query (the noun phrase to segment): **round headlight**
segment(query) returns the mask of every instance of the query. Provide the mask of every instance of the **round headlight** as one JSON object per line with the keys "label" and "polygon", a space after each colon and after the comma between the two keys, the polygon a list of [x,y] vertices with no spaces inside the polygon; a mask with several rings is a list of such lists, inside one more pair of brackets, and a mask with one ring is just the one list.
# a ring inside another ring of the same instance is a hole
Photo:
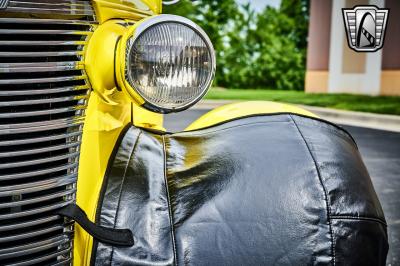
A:
{"label": "round headlight", "polygon": [[166,113],[184,110],[193,105],[203,97],[211,85],[215,72],[215,55],[213,47],[208,37],[201,28],[191,21],[182,17],[169,15],[161,15],[149,19],[138,25],[126,41],[124,79],[133,90],[142,98],[144,107],[157,112]]}

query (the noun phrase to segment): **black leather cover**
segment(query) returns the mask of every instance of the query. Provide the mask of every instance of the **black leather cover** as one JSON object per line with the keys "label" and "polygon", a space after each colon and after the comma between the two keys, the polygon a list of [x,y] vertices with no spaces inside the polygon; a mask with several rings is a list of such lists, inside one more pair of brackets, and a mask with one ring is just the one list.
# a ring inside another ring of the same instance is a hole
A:
{"label": "black leather cover", "polygon": [[132,229],[136,245],[128,248],[114,247],[100,243],[95,244],[92,262],[98,265],[309,265],[384,265],[388,249],[385,218],[369,176],[354,142],[348,133],[333,125],[319,120],[288,114],[249,117],[228,122],[214,127],[185,133],[159,135],[132,126],[124,136],[107,175],[98,212],[98,222],[103,226]]}

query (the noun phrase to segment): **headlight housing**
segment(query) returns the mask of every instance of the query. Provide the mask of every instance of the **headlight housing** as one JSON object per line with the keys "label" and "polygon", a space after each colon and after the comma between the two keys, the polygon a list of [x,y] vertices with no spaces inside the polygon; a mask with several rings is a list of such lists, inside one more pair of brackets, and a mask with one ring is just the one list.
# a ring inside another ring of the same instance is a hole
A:
{"label": "headlight housing", "polygon": [[150,110],[162,113],[177,112],[188,108],[200,100],[210,87],[214,77],[216,65],[215,54],[212,44],[205,32],[193,22],[185,18],[171,15],[160,15],[146,20],[132,28],[123,38],[121,72],[124,88],[132,98]]}

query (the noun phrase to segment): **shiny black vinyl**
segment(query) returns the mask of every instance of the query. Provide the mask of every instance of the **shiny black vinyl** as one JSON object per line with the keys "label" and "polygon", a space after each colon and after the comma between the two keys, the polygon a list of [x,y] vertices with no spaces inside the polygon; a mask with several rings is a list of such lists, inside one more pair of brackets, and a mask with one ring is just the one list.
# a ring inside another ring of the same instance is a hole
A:
{"label": "shiny black vinyl", "polygon": [[98,224],[110,227],[131,229],[134,235],[135,245],[131,247],[114,247],[96,242],[93,251],[92,263],[98,265],[384,265],[388,249],[385,217],[355,143],[349,134],[336,126],[323,121],[290,114],[274,115],[263,115],[239,119],[197,131],[162,135],[131,127],[124,134],[105,179],[98,211]]}

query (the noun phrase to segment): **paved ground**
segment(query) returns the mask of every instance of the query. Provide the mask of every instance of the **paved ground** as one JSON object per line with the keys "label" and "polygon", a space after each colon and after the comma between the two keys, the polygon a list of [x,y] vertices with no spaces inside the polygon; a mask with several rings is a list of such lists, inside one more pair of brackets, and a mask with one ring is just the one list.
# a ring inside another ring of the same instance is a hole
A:
{"label": "paved ground", "polygon": [[396,133],[385,131],[346,126],[345,127],[355,138],[365,163],[368,169],[385,213],[386,218],[388,225],[388,229],[390,248],[387,261],[387,265],[400,265],[400,133]]}
{"label": "paved ground", "polygon": [[199,109],[191,110],[190,109],[183,112],[165,115],[165,126],[168,131],[177,132],[175,131],[180,131],[187,127],[190,123],[194,121],[199,117],[208,111],[209,110],[201,110]]}
{"label": "paved ground", "polygon": [[[390,248],[387,261],[387,265],[400,265],[400,133],[396,133],[359,127],[344,126],[353,136],[356,140],[363,158],[372,178],[375,188],[380,199],[387,219]],[[178,131],[183,129],[208,110],[189,110],[182,113],[166,115],[166,126],[168,131]]]}

